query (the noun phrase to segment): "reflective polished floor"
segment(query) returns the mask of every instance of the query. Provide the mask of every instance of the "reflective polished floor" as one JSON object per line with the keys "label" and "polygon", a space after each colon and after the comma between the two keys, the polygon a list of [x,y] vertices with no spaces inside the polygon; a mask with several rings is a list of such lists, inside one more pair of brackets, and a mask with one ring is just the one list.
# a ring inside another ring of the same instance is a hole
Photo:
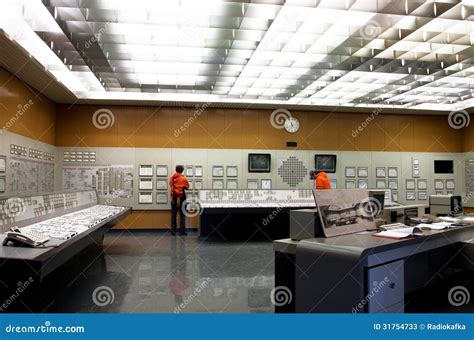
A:
{"label": "reflective polished floor", "polygon": [[172,236],[168,233],[152,231],[112,231],[107,234],[104,241],[104,256],[99,255],[89,260],[89,263],[79,276],[76,274],[64,279],[64,292],[56,294],[55,301],[45,310],[49,312],[154,313],[273,313],[274,309],[269,297],[274,284],[274,266],[272,245],[270,241],[229,242],[208,240],[200,241],[195,233],[191,233],[187,236]]}

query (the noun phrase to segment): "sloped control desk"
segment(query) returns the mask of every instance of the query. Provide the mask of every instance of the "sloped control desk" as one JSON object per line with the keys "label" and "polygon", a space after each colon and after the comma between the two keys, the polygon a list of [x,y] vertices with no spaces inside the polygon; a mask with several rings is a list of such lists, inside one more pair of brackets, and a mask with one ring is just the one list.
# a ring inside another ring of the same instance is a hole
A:
{"label": "sloped control desk", "polygon": [[46,277],[68,261],[85,250],[91,247],[101,248],[104,234],[132,211],[130,207],[99,205],[96,191],[80,191],[75,192],[54,193],[35,196],[5,197],[0,198],[0,245],[6,237],[6,232],[12,227],[17,227],[21,230],[39,232],[51,238],[40,248],[6,245],[0,247],[0,276],[5,285],[21,283],[30,277],[39,285]]}
{"label": "sloped control desk", "polygon": [[[454,260],[474,236],[474,226],[464,226],[441,231],[424,231],[424,236],[398,240],[375,237],[368,233],[360,233],[327,238],[320,237],[297,241],[289,239],[274,241],[276,261],[275,286],[286,286],[292,291],[293,299],[292,304],[284,307],[276,312],[323,313],[357,313],[404,312],[404,298],[406,293],[420,289],[432,279],[440,268],[459,265]],[[461,256],[466,263],[466,256],[471,257],[471,265],[473,260],[471,253]]]}

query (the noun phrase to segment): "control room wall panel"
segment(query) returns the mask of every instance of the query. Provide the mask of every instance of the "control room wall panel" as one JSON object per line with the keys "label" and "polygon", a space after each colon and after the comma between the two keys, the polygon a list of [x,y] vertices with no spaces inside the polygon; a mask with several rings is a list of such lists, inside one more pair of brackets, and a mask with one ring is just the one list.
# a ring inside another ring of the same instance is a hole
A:
{"label": "control room wall panel", "polygon": [[[170,203],[158,203],[156,197],[159,192],[168,195],[168,179],[177,164],[192,166],[193,175],[188,176],[196,189],[196,182],[201,182],[201,187],[205,189],[213,188],[218,183],[224,188],[228,188],[228,180],[237,180],[237,188],[247,188],[249,180],[257,181],[258,188],[262,188],[262,180],[270,180],[272,188],[286,189],[291,187],[284,175],[291,172],[292,177],[300,177],[293,185],[297,188],[308,188],[312,185],[308,176],[308,170],[314,167],[314,157],[316,153],[328,153],[337,155],[337,172],[328,176],[336,182],[337,188],[345,188],[351,180],[357,185],[360,179],[366,180],[369,188],[375,188],[381,183],[387,188],[391,179],[388,174],[388,167],[397,168],[397,187],[396,191],[399,203],[429,203],[426,199],[419,199],[418,195],[412,200],[406,200],[406,179],[413,179],[416,184],[419,179],[426,181],[426,189],[412,189],[417,194],[420,190],[428,195],[435,193],[434,183],[436,178],[445,181],[449,179],[454,180],[456,193],[464,192],[465,185],[463,177],[464,169],[463,162],[465,155],[461,153],[378,152],[354,151],[320,150],[307,151],[303,150],[229,149],[143,148],[62,148],[58,149],[58,159],[62,167],[81,167],[107,165],[126,165],[133,166],[133,195],[128,198],[112,198],[109,203],[132,206],[134,210],[133,214],[125,220],[130,228],[169,227],[169,215]],[[248,173],[248,153],[269,153],[271,157],[271,173]],[[95,151],[97,159],[94,164],[62,163],[62,156],[65,151]],[[138,184],[141,178],[139,170],[140,165],[153,165],[153,190],[138,190]],[[434,159],[451,159],[455,161],[455,170],[453,175],[434,175],[433,164]],[[148,191],[153,193],[153,203],[139,204],[139,192]],[[156,173],[156,165],[166,165],[168,169],[167,176],[160,177]],[[237,177],[227,176],[228,166],[237,166]],[[419,176],[414,178],[412,165],[415,160],[419,166]],[[354,177],[346,177],[346,168],[355,168],[356,173]],[[360,177],[357,170],[367,166],[367,177]],[[166,189],[158,189],[155,181],[166,181]],[[221,166],[224,174],[213,173],[213,166]],[[202,166],[202,176],[196,176],[195,170],[196,166]],[[385,174],[381,179],[377,174],[377,168],[383,168]],[[189,221],[191,226],[197,225],[195,219]],[[191,196],[196,193],[195,189],[190,192]]]}

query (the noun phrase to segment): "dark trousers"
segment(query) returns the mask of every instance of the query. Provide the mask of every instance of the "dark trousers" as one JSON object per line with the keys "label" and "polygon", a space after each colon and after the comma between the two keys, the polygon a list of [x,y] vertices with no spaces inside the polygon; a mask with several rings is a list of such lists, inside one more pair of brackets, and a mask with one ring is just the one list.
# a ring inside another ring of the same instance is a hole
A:
{"label": "dark trousers", "polygon": [[183,233],[186,231],[186,226],[185,224],[186,220],[183,209],[182,205],[185,200],[184,196],[180,197],[175,197],[173,198],[171,203],[172,211],[172,218],[171,225],[172,231],[176,232],[177,226],[177,215],[179,212],[180,220],[180,232]]}

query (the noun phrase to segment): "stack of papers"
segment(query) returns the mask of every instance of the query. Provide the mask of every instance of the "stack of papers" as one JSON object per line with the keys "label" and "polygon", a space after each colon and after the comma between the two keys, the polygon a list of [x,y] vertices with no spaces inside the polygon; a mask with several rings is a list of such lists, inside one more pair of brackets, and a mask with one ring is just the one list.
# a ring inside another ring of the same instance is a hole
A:
{"label": "stack of papers", "polygon": [[442,230],[455,227],[452,223],[446,222],[437,222],[439,223],[427,224],[420,224],[415,227],[405,227],[394,229],[392,229],[373,234],[373,236],[378,237],[390,238],[395,239],[402,239],[414,236],[423,236],[423,230]]}
{"label": "stack of papers", "polygon": [[423,234],[422,230],[420,228],[416,227],[405,227],[407,228],[394,229],[373,234],[373,236],[378,237],[390,238],[395,239],[402,239],[414,236],[422,236]]}
{"label": "stack of papers", "polygon": [[428,230],[441,230],[446,229],[451,227],[451,223],[445,222],[436,222],[438,223],[426,224],[421,224],[417,225],[417,228]]}

